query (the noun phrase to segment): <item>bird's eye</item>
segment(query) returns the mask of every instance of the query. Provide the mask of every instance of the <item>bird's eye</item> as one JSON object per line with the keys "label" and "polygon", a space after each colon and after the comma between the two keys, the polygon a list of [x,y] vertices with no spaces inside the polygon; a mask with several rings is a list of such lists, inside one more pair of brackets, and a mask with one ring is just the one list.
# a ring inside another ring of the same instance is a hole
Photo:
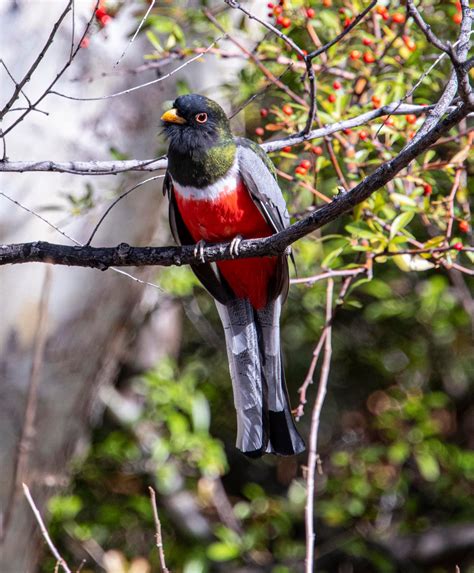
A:
{"label": "bird's eye", "polygon": [[197,114],[195,117],[196,121],[201,124],[206,123],[208,118],[207,113],[202,112],[202,113]]}

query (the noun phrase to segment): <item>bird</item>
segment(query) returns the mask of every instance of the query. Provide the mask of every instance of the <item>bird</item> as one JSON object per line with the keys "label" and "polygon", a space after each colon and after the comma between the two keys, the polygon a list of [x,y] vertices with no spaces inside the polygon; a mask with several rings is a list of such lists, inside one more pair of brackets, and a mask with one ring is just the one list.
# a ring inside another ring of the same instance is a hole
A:
{"label": "bird", "polygon": [[[241,239],[267,237],[289,227],[290,219],[284,198],[278,184],[274,165],[259,145],[250,140],[233,136],[226,113],[218,103],[200,94],[188,94],[177,97],[171,108],[161,116],[163,132],[168,141],[168,160],[163,189],[169,200],[169,217],[171,232],[178,245],[195,245],[196,263],[191,265],[193,272],[214,299],[224,330],[237,419],[236,447],[249,458],[258,458],[268,453],[285,456],[296,455],[305,450],[305,444],[296,427],[286,385],[280,345],[280,313],[288,293],[289,275],[287,255],[237,259]],[[231,259],[206,264],[203,247],[207,243],[230,241]]]}

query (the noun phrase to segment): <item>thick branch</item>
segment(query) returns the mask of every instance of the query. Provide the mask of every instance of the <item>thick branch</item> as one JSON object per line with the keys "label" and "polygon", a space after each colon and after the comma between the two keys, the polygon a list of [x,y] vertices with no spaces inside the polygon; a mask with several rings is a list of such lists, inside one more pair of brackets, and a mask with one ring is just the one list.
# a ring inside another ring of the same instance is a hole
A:
{"label": "thick branch", "polygon": [[[461,121],[471,110],[467,105],[461,104],[422,138],[415,143],[406,147],[393,159],[383,164],[350,191],[281,232],[267,238],[246,240],[240,243],[238,259],[258,256],[275,255],[284,252],[287,247],[304,236],[332,221],[366,199],[375,191],[381,188],[416,157],[436,141],[439,137]],[[124,244],[111,248],[103,247],[99,248],[57,245],[43,242],[0,246],[0,265],[30,262],[46,262],[65,265],[97,268],[104,270],[111,266],[134,266],[157,265],[166,266],[196,263],[193,246],[175,247],[134,247]],[[204,258],[208,262],[231,258],[229,242],[207,246],[204,250]]]}

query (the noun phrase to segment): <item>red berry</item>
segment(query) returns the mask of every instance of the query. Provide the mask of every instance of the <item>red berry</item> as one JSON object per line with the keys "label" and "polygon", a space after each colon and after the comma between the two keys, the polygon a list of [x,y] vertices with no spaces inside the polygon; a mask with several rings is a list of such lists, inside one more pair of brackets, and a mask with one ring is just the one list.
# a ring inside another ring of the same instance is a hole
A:
{"label": "red berry", "polygon": [[337,99],[335,94],[331,94],[328,96],[328,100],[330,103],[334,103],[336,100]]}
{"label": "red berry", "polygon": [[307,170],[303,167],[300,165],[295,168],[295,173],[302,175],[305,175],[307,172]]}
{"label": "red berry", "polygon": [[300,166],[307,170],[308,169],[311,167],[311,162],[309,160],[305,159],[300,162]]}
{"label": "red berry", "polygon": [[274,12],[275,16],[278,16],[282,14],[283,8],[280,6],[275,6],[273,10],[273,14]]}
{"label": "red berry", "polygon": [[352,22],[352,19],[350,17],[346,17],[344,21],[344,28],[345,28],[349,27]]}
{"label": "red berry", "polygon": [[460,221],[458,225],[459,231],[463,233],[467,233],[469,229],[469,225],[467,221],[463,220],[461,221]]}
{"label": "red berry", "polygon": [[386,7],[382,5],[378,5],[376,8],[376,13],[380,15],[381,15],[387,12],[387,8]]}
{"label": "red berry", "polygon": [[265,131],[264,132],[264,128],[260,127],[257,127],[255,130],[255,134],[260,137],[264,135]]}
{"label": "red berry", "polygon": [[426,196],[426,197],[431,195],[432,193],[432,187],[430,184],[426,183],[424,184],[423,185],[423,195]]}
{"label": "red berry", "polygon": [[322,147],[320,146],[313,146],[311,149],[314,154],[317,155],[322,155],[323,151]]}
{"label": "red berry", "polygon": [[383,20],[387,21],[388,20],[390,16],[388,11],[385,12],[381,14]]}
{"label": "red berry", "polygon": [[405,118],[408,124],[412,124],[416,123],[417,119],[416,115],[412,114],[409,114],[405,116]]}
{"label": "red berry", "polygon": [[285,104],[284,106],[283,104],[282,110],[284,114],[290,116],[293,114],[293,110],[290,104]]}
{"label": "red berry", "polygon": [[332,0],[323,0],[323,4],[325,7],[329,7],[332,6]]}
{"label": "red berry", "polygon": [[333,87],[336,91],[337,90],[341,89],[342,85],[339,81],[337,81],[337,80],[333,82]]}
{"label": "red berry", "polygon": [[80,44],[80,48],[88,48],[90,43],[90,39],[88,37],[84,37],[81,41]]}
{"label": "red berry", "polygon": [[311,19],[314,18],[315,14],[315,10],[312,8],[307,8],[306,10],[306,14],[307,18]]}
{"label": "red berry", "polygon": [[458,251],[462,251],[463,249],[463,244],[460,242],[458,242],[454,244],[453,243],[452,248],[453,248]]}
{"label": "red berry", "polygon": [[267,6],[269,9],[273,9],[274,8],[274,4],[272,2],[268,2],[267,5]]}
{"label": "red berry", "polygon": [[368,135],[368,134],[365,130],[361,130],[359,133],[359,139],[363,141],[367,139]]}
{"label": "red berry", "polygon": [[345,15],[346,11],[347,10],[343,7],[339,8],[338,12],[343,15]]}
{"label": "red berry", "polygon": [[352,133],[352,129],[348,128],[344,129],[343,128],[343,133],[346,135],[350,135]]}
{"label": "red berry", "polygon": [[371,99],[372,102],[375,108],[376,108],[380,107],[381,103],[381,99],[379,96],[375,95],[373,95]]}
{"label": "red berry", "polygon": [[361,52],[358,50],[352,50],[349,55],[350,59],[354,61],[360,59],[361,55]]}
{"label": "red berry", "polygon": [[104,27],[112,20],[111,16],[110,16],[106,14],[100,18],[100,24]]}
{"label": "red berry", "polygon": [[362,41],[365,46],[369,46],[373,44],[374,40],[370,38],[366,37],[364,37]]}
{"label": "red berry", "polygon": [[396,23],[401,24],[405,22],[405,16],[403,13],[397,12],[392,15],[392,20]]}
{"label": "red berry", "polygon": [[[300,61],[304,60],[303,59],[303,57],[299,54],[297,54],[297,59]],[[303,49],[301,50],[305,56],[308,54],[307,50]]]}
{"label": "red berry", "polygon": [[288,153],[290,153],[292,149],[292,147],[290,146],[286,146],[282,148],[282,151]]}
{"label": "red berry", "polygon": [[394,125],[394,120],[390,117],[384,121],[384,125],[391,127],[395,126]]}
{"label": "red berry", "polygon": [[407,35],[403,35],[402,38],[403,41],[408,50],[413,52],[414,51],[416,50],[416,44],[413,39],[412,39]]}
{"label": "red berry", "polygon": [[455,4],[457,11],[461,12],[462,8],[460,0],[456,0]]}
{"label": "red berry", "polygon": [[456,24],[461,24],[462,20],[462,15],[461,13],[457,13],[452,16],[453,23],[454,22]]}
{"label": "red berry", "polygon": [[276,22],[278,25],[282,25],[284,19],[285,18],[281,15],[276,18]]}
{"label": "red berry", "polygon": [[375,57],[373,53],[369,51],[366,51],[363,56],[364,62],[368,64],[376,62],[375,61]]}
{"label": "red berry", "polygon": [[101,8],[99,7],[95,12],[95,17],[100,21],[106,14],[106,10],[105,8]]}
{"label": "red berry", "polygon": [[260,114],[262,118],[266,118],[268,116],[268,112],[269,113],[267,108],[261,108],[260,110]]}

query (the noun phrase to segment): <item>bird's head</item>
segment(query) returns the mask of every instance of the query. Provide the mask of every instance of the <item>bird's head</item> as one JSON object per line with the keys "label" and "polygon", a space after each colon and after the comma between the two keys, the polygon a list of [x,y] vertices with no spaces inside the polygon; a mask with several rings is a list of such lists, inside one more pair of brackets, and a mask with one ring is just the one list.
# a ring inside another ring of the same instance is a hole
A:
{"label": "bird's head", "polygon": [[178,97],[173,104],[173,108],[165,112],[161,118],[164,132],[170,143],[170,148],[179,149],[181,153],[189,153],[210,148],[232,138],[229,122],[224,110],[214,101],[204,96],[196,94],[191,94]]}

